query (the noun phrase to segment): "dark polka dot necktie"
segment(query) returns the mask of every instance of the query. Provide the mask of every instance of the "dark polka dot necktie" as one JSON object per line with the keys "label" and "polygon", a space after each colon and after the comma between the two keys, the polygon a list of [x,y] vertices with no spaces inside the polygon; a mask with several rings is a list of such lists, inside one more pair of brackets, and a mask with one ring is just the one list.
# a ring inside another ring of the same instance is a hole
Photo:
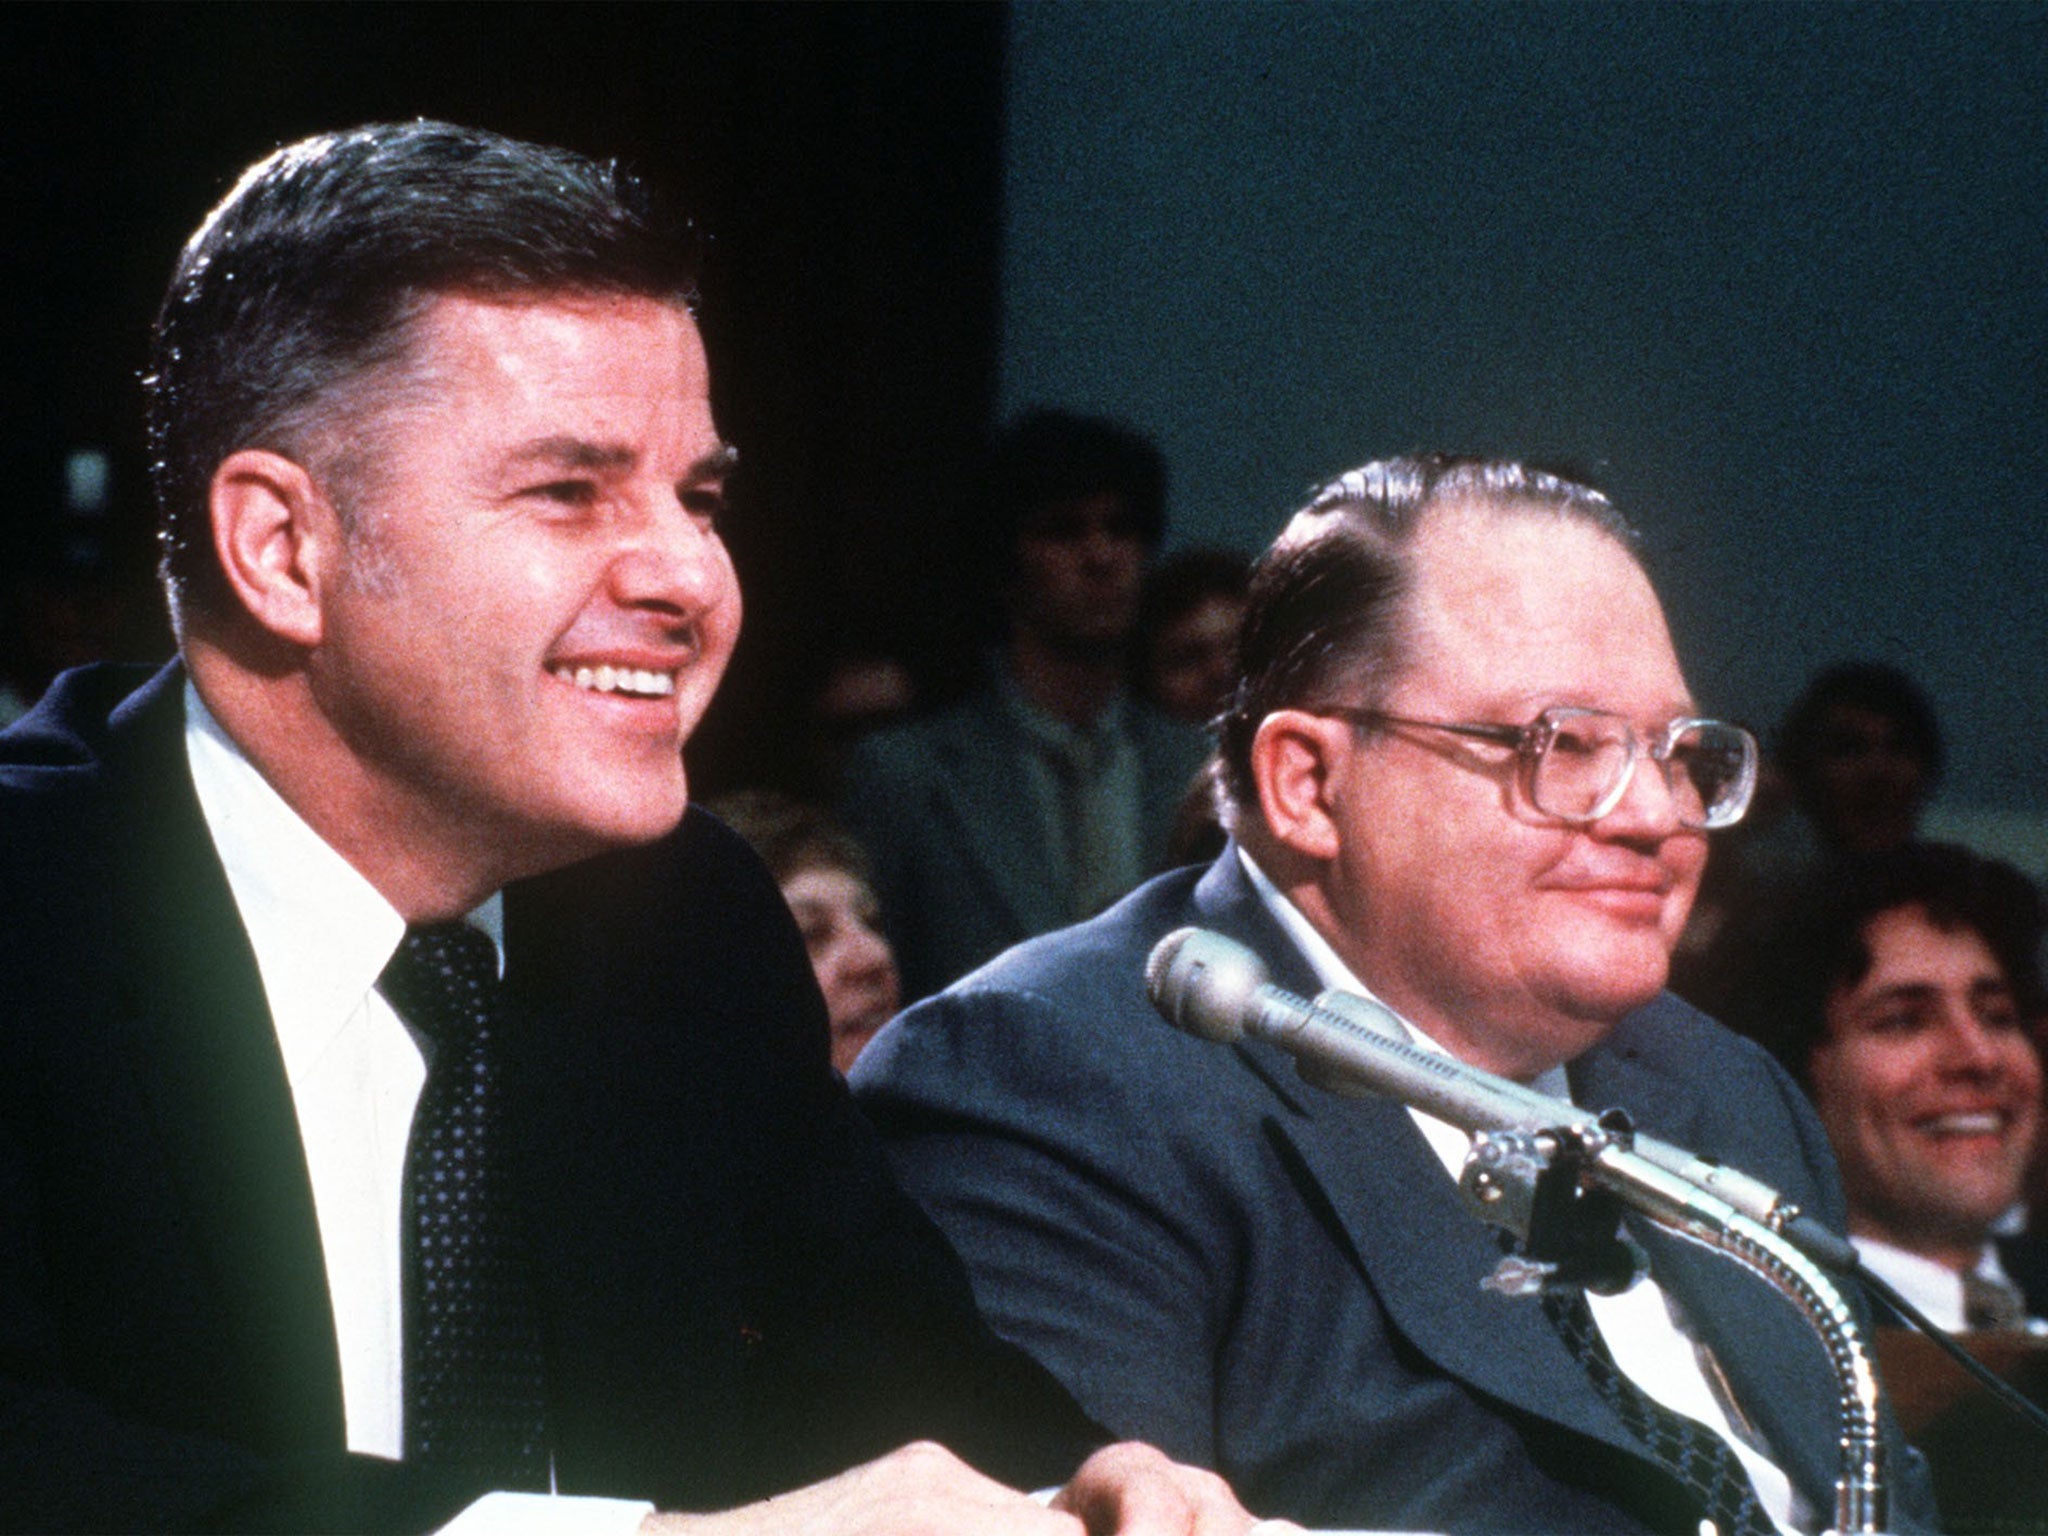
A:
{"label": "dark polka dot necktie", "polygon": [[1544,1293],[1542,1307],[1603,1398],[1652,1459],[1698,1500],[1702,1522],[1711,1522],[1719,1536],[1777,1536],[1777,1528],[1763,1508],[1745,1468],[1722,1437],[1686,1415],[1671,1410],[1643,1391],[1615,1362],[1595,1323],[1582,1291],[1575,1289]]}
{"label": "dark polka dot necktie", "polygon": [[510,1200],[500,1108],[497,952],[489,938],[465,923],[412,927],[377,984],[420,1043],[428,1067],[406,1151],[402,1248],[404,1343],[404,1453],[407,1460],[461,1468],[494,1489],[537,1490],[548,1486],[544,1354],[526,1247]]}

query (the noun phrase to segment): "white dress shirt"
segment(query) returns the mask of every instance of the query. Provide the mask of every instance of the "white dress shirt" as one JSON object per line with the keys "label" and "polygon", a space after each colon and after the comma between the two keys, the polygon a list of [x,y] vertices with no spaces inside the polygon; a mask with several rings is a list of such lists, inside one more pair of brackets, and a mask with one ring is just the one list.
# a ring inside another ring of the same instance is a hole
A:
{"label": "white dress shirt", "polygon": [[[404,1445],[400,1250],[404,1160],[411,1119],[426,1073],[420,1050],[375,983],[405,934],[406,921],[374,887],[290,808],[223,730],[187,682],[185,748],[199,802],[257,961],[299,1122],[323,1249],[341,1370],[348,1450],[399,1460]],[[580,1533],[584,1536],[635,1530],[652,1505],[624,1501],[493,1493],[443,1530]],[[468,918],[502,950],[502,899],[494,894]]]}
{"label": "white dress shirt", "polygon": [[[1966,1315],[1963,1274],[1923,1255],[1872,1238],[1851,1235],[1861,1265],[1900,1292],[1904,1298],[1943,1331],[1953,1333],[1969,1331]],[[1995,1246],[1987,1240],[1976,1264],[1976,1272],[1990,1279],[2012,1283],[1999,1260]]]}
{"label": "white dress shirt", "polygon": [[[1722,1374],[1705,1344],[1694,1336],[1681,1308],[1647,1275],[1616,1296],[1586,1293],[1587,1304],[1617,1366],[1649,1397],[1713,1430],[1730,1446],[1750,1476],[1763,1507],[1786,1536],[1815,1527],[1812,1512],[1775,1462],[1720,1383]],[[1328,942],[1240,846],[1240,861],[1260,900],[1309,961],[1323,987],[1373,997]],[[1411,1108],[1410,1116],[1454,1182],[1460,1177],[1471,1142],[1465,1131]],[[1570,1099],[1565,1070],[1559,1066],[1537,1077],[1529,1086],[1553,1098]],[[1442,1055],[1453,1055],[1405,1019],[1401,1020],[1415,1045]]]}

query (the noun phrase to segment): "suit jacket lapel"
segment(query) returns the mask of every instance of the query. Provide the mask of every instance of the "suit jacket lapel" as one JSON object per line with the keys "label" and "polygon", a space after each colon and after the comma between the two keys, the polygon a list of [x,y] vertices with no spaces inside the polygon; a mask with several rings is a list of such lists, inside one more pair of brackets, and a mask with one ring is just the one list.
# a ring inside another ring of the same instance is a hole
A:
{"label": "suit jacket lapel", "polygon": [[[1820,1514],[1832,1513],[1833,1484],[1841,1468],[1827,1452],[1837,1444],[1840,1414],[1833,1373],[1811,1327],[1779,1292],[1728,1257],[1631,1214],[1628,1225],[1650,1256],[1652,1271],[1724,1371],[1740,1409],[1760,1431],[1774,1459]],[[1626,1034],[1589,1054],[1571,1068],[1574,1097],[1588,1109],[1624,1108],[1642,1131],[1741,1169],[1746,1149],[1717,1137],[1697,1085],[1680,1082],[1635,1050]]]}
{"label": "suit jacket lapel", "polygon": [[[1347,1237],[1353,1260],[1380,1299],[1394,1328],[1451,1376],[1522,1410],[1639,1454],[1641,1450],[1600,1399],[1533,1299],[1503,1297],[1479,1288],[1504,1252],[1488,1228],[1465,1209],[1460,1194],[1403,1107],[1386,1099],[1346,1100],[1301,1083],[1284,1051],[1252,1042],[1234,1048],[1291,1112],[1274,1117]],[[1239,867],[1234,846],[1195,889],[1196,920],[1252,947],[1271,962],[1275,985],[1308,996],[1321,989],[1306,961],[1264,908]]]}
{"label": "suit jacket lapel", "polygon": [[116,711],[108,751],[113,871],[123,881],[117,916],[126,962],[117,966],[116,1005],[127,1014],[138,1056],[137,1072],[156,1111],[154,1128],[219,1303],[217,1324],[246,1363],[219,1390],[245,1386],[252,1398],[243,1407],[259,1443],[279,1448],[336,1450],[343,1440],[339,1366],[320,1240],[295,1112],[257,967],[193,791],[183,751],[182,670],[173,666]]}

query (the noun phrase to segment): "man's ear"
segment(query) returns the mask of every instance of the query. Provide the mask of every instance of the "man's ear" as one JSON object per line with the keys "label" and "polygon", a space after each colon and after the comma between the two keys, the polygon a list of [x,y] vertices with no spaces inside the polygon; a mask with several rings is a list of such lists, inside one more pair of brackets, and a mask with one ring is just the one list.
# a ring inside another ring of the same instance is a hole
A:
{"label": "man's ear", "polygon": [[1341,836],[1334,807],[1333,780],[1351,745],[1352,727],[1342,719],[1284,708],[1268,715],[1259,725],[1251,748],[1251,767],[1265,824],[1277,841],[1310,859],[1335,860]]}
{"label": "man's ear", "polygon": [[323,635],[323,578],[340,555],[338,514],[307,470],[291,459],[267,450],[244,449],[227,456],[216,469],[209,490],[209,515],[216,554],[227,581],[243,607],[259,626],[287,643],[309,648],[319,644]]}

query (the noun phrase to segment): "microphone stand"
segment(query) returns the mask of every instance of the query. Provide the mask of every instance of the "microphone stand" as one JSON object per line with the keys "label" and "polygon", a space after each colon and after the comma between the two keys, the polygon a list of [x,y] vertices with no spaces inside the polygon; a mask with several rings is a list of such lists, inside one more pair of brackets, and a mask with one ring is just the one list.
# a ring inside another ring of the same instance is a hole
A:
{"label": "microphone stand", "polygon": [[1145,986],[1156,1007],[1176,1026],[1214,1042],[1260,1039],[1290,1053],[1305,1080],[1346,1096],[1389,1095],[1475,1137],[1459,1186],[1482,1219],[1516,1233],[1530,1257],[1508,1256],[1485,1283],[1513,1296],[1571,1283],[1610,1292],[1627,1287],[1645,1261],[1617,1230],[1618,1201],[1661,1227],[1727,1257],[1782,1293],[1817,1332],[1837,1380],[1840,1428],[1834,1536],[1877,1536],[1888,1517],[1876,1371],[1852,1310],[1821,1265],[1855,1272],[1854,1250],[1753,1180],[1646,1137],[1638,1138],[1625,1112],[1592,1113],[1415,1046],[1397,1019],[1366,999],[1329,991],[1311,1003],[1269,985],[1264,966],[1252,952],[1220,935],[1185,927],[1160,940],[1148,960]]}
{"label": "microphone stand", "polygon": [[1610,1110],[1591,1130],[1582,1125],[1545,1130],[1478,1131],[1459,1187],[1482,1218],[1517,1235],[1528,1257],[1509,1255],[1485,1284],[1512,1296],[1539,1292],[1548,1284],[1584,1284],[1600,1292],[1624,1289],[1643,1265],[1639,1250],[1614,1232],[1615,1203],[1626,1204],[1666,1230],[1727,1257],[1778,1290],[1819,1335],[1838,1382],[1840,1467],[1832,1532],[1840,1536],[1872,1536],[1886,1528],[1885,1458],[1879,1428],[1879,1387],[1871,1355],[1848,1303],[1820,1267],[1768,1225],[1631,1150],[1633,1131],[1624,1112]]}

